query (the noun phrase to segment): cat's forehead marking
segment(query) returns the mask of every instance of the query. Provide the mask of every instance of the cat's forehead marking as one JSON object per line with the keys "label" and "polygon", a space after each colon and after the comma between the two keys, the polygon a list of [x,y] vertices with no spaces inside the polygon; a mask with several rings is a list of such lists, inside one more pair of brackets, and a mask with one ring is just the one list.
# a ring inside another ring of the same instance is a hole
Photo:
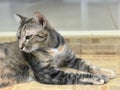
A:
{"label": "cat's forehead marking", "polygon": [[24,35],[35,35],[40,31],[42,30],[42,27],[37,25],[33,26],[32,27],[28,29],[26,28],[25,32],[26,34]]}
{"label": "cat's forehead marking", "polygon": [[36,35],[37,31],[36,33],[36,30],[32,29],[33,30],[24,30],[26,31],[25,35],[27,36],[30,35]]}
{"label": "cat's forehead marking", "polygon": [[24,36],[25,34],[25,30],[21,30],[20,32],[20,36]]}

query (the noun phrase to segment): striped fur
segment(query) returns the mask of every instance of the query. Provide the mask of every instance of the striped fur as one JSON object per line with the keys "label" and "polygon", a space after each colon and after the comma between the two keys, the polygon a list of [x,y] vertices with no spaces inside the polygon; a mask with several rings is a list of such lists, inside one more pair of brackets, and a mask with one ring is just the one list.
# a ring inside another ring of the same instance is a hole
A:
{"label": "striped fur", "polygon": [[23,82],[27,82],[33,80],[31,79],[35,77],[34,76],[30,66],[26,61],[24,57],[22,51],[21,53],[18,47],[18,42],[12,42],[10,43],[0,44],[0,88],[11,85]]}
{"label": "striped fur", "polygon": [[[28,18],[26,19],[27,21],[24,20],[21,22],[23,26],[19,28],[20,33],[17,35],[22,38],[20,39],[19,40],[19,46],[23,45],[22,46],[23,48],[21,49],[22,51],[27,53],[25,57],[29,57],[31,58],[27,58],[28,61],[33,69],[33,71],[37,81],[44,83],[53,84],[102,84],[106,83],[109,79],[109,78],[113,78],[115,75],[113,71],[112,70],[102,69],[98,67],[94,66],[79,58],[75,56],[74,52],[67,46],[63,37],[55,30],[51,27],[47,20],[41,13],[37,12],[33,15],[35,16],[29,20]],[[61,67],[67,67],[72,68],[83,71],[87,72],[89,73],[83,74],[79,74],[67,73],[60,70]],[[31,36],[31,38],[27,39],[28,36]],[[31,57],[30,57],[28,53],[31,53],[29,54],[33,56]],[[28,45],[31,48],[27,48]],[[20,19],[22,17],[21,15]]]}
{"label": "striped fur", "polygon": [[[61,84],[59,85],[68,84],[103,84],[108,82],[110,77],[111,78],[115,78],[115,74],[112,70],[104,69],[97,67],[88,63],[84,60],[77,57],[76,56],[74,52],[69,48],[65,42],[64,38],[55,30],[50,25],[47,20],[43,15],[38,12],[36,12],[33,18],[27,18],[17,14],[17,17],[19,21],[20,25],[18,30],[17,33],[18,40],[15,42],[0,44],[0,87],[3,87],[23,82],[26,82],[35,80],[41,83],[50,84]],[[63,71],[62,72],[61,67],[67,67],[76,69],[81,71],[85,71],[87,73],[72,73],[74,72],[68,73],[67,71]]]}

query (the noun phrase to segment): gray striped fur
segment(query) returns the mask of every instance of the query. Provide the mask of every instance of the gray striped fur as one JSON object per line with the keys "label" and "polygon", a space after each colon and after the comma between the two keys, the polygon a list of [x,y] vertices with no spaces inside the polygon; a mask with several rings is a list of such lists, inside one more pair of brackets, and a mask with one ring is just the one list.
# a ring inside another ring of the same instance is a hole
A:
{"label": "gray striped fur", "polygon": [[[111,70],[105,69],[100,68],[90,64],[86,61],[77,57],[73,51],[69,48],[65,42],[64,38],[53,28],[50,25],[47,20],[41,13],[37,12],[36,12],[33,17],[34,18],[27,18],[17,14],[17,17],[19,21],[20,25],[18,29],[17,34],[18,40],[15,42],[0,44],[0,87],[3,87],[23,82],[26,82],[35,80],[41,83],[50,84],[61,84],[59,85],[68,84],[103,84],[108,82],[110,78],[114,78],[115,77],[115,73]],[[87,73],[72,73],[74,72],[68,73],[67,71],[63,71],[62,72],[61,67],[67,67],[82,71],[84,71]]]}

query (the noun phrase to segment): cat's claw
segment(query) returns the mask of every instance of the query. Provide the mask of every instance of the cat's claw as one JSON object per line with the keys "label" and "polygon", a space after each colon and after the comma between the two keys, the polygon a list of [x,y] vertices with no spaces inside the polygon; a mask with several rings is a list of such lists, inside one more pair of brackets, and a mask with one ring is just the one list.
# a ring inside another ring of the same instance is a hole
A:
{"label": "cat's claw", "polygon": [[111,79],[115,78],[116,75],[114,71],[113,70],[105,69],[100,70],[103,72],[101,74],[106,76],[110,78]]}
{"label": "cat's claw", "polygon": [[109,80],[110,79],[106,76],[102,75],[92,84],[101,85],[107,83]]}
{"label": "cat's claw", "polygon": [[106,82],[102,79],[100,79],[100,80],[93,83],[93,84],[97,85],[101,85],[105,83]]}

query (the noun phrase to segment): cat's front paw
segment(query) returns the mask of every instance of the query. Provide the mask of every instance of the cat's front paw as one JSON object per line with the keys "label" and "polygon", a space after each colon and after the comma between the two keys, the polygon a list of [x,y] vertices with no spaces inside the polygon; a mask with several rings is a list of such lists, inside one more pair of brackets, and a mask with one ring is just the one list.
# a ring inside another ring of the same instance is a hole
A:
{"label": "cat's front paw", "polygon": [[110,79],[115,78],[115,72],[113,70],[105,69],[101,69],[99,73],[102,75],[104,75],[110,78]]}
{"label": "cat's front paw", "polygon": [[100,85],[107,83],[109,80],[109,78],[107,76],[101,75],[100,76],[99,75],[93,84]]}
{"label": "cat's front paw", "polygon": [[100,79],[96,81],[92,84],[97,85],[101,85],[105,84],[105,80],[104,79]]}

